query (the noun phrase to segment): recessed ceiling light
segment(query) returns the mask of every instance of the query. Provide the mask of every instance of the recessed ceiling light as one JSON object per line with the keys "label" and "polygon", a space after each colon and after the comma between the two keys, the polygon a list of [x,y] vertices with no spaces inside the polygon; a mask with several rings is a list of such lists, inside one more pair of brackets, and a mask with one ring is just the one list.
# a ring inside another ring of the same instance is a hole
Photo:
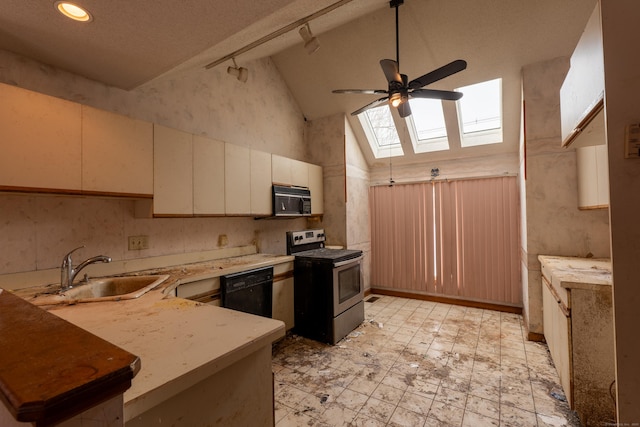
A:
{"label": "recessed ceiling light", "polygon": [[69,2],[63,1],[57,1],[54,5],[58,11],[68,18],[78,21],[83,22],[88,22],[92,20],[92,15],[88,11],[81,7],[75,4]]}

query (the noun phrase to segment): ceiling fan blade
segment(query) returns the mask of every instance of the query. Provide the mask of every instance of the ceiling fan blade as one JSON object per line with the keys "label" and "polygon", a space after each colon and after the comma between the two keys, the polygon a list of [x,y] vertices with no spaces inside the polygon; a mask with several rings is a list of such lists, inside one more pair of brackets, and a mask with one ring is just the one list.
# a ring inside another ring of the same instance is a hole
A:
{"label": "ceiling fan blade", "polygon": [[357,115],[369,109],[377,107],[388,102],[388,97],[383,97],[366,105],[363,107],[351,113],[351,115]]}
{"label": "ceiling fan blade", "polygon": [[388,92],[387,90],[361,89],[341,89],[337,90],[333,90],[332,93],[353,94],[387,94]]}
{"label": "ceiling fan blade", "polygon": [[380,64],[387,80],[389,83],[396,82],[402,84],[402,78],[399,72],[399,67],[397,62],[393,60],[387,59],[380,60]]}
{"label": "ceiling fan blade", "polygon": [[408,85],[409,89],[415,89],[420,88],[466,69],[467,63],[463,60],[456,60],[413,80]]}
{"label": "ceiling fan blade", "polygon": [[427,98],[431,99],[452,100],[454,101],[462,98],[463,94],[462,92],[447,91],[442,90],[428,89],[417,89],[409,92],[409,98]]}
{"label": "ceiling fan blade", "polygon": [[411,115],[411,109],[409,103],[410,102],[404,102],[398,106],[398,112],[401,118],[403,118],[407,117]]}

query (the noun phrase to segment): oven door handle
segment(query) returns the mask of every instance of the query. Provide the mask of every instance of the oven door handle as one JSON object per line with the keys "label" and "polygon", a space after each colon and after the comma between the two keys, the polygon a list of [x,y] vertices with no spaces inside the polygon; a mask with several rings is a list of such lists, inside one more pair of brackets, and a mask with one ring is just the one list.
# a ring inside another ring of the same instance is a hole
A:
{"label": "oven door handle", "polygon": [[336,268],[353,263],[355,263],[361,261],[363,257],[363,255],[360,255],[360,256],[343,261],[337,262],[333,264],[333,267]]}

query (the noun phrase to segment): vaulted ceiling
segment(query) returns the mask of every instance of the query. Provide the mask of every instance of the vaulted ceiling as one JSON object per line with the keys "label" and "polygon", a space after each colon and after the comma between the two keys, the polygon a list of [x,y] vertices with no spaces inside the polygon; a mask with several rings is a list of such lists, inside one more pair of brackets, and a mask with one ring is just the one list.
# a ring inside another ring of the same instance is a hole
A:
{"label": "vaulted ceiling", "polygon": [[[386,89],[386,82],[378,61],[384,58],[395,59],[395,16],[387,0],[233,0],[192,0],[185,2],[170,0],[77,0],[94,15],[93,23],[80,25],[67,20],[55,12],[53,0],[38,1],[4,0],[0,4],[0,49],[8,50],[107,84],[129,90],[186,69],[204,66],[280,30],[282,34],[235,57],[239,66],[269,55],[277,66],[306,118],[312,120],[341,112],[347,114],[373,100],[377,96],[332,94],[331,89],[348,88]],[[468,62],[467,70],[436,83],[432,88],[449,89],[502,76],[506,146],[492,150],[511,152],[517,149],[520,108],[520,72],[523,65],[562,56],[570,55],[595,4],[595,0],[407,0],[400,8],[400,69],[412,79],[460,57]],[[311,31],[320,40],[321,48],[310,56],[304,49],[297,29],[311,16]],[[232,64],[229,60],[217,66],[224,67]]]}

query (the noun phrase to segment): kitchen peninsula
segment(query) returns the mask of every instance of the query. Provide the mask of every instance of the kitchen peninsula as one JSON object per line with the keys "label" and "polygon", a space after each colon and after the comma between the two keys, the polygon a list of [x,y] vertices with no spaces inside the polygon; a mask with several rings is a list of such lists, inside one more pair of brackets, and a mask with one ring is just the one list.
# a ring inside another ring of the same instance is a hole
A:
{"label": "kitchen peninsula", "polygon": [[[204,265],[216,265],[211,274],[219,275],[264,264],[275,264],[289,260],[290,257],[250,255],[168,268],[162,271],[174,274],[159,287],[133,300],[49,306],[49,312],[139,357],[141,361],[141,368],[130,388],[124,394],[124,421],[127,427],[161,424],[180,426],[205,425],[273,425],[273,388],[271,366],[271,344],[285,335],[285,327],[282,321],[258,316],[175,297],[173,291],[190,273],[202,278]],[[29,301],[27,288],[15,292]]]}

